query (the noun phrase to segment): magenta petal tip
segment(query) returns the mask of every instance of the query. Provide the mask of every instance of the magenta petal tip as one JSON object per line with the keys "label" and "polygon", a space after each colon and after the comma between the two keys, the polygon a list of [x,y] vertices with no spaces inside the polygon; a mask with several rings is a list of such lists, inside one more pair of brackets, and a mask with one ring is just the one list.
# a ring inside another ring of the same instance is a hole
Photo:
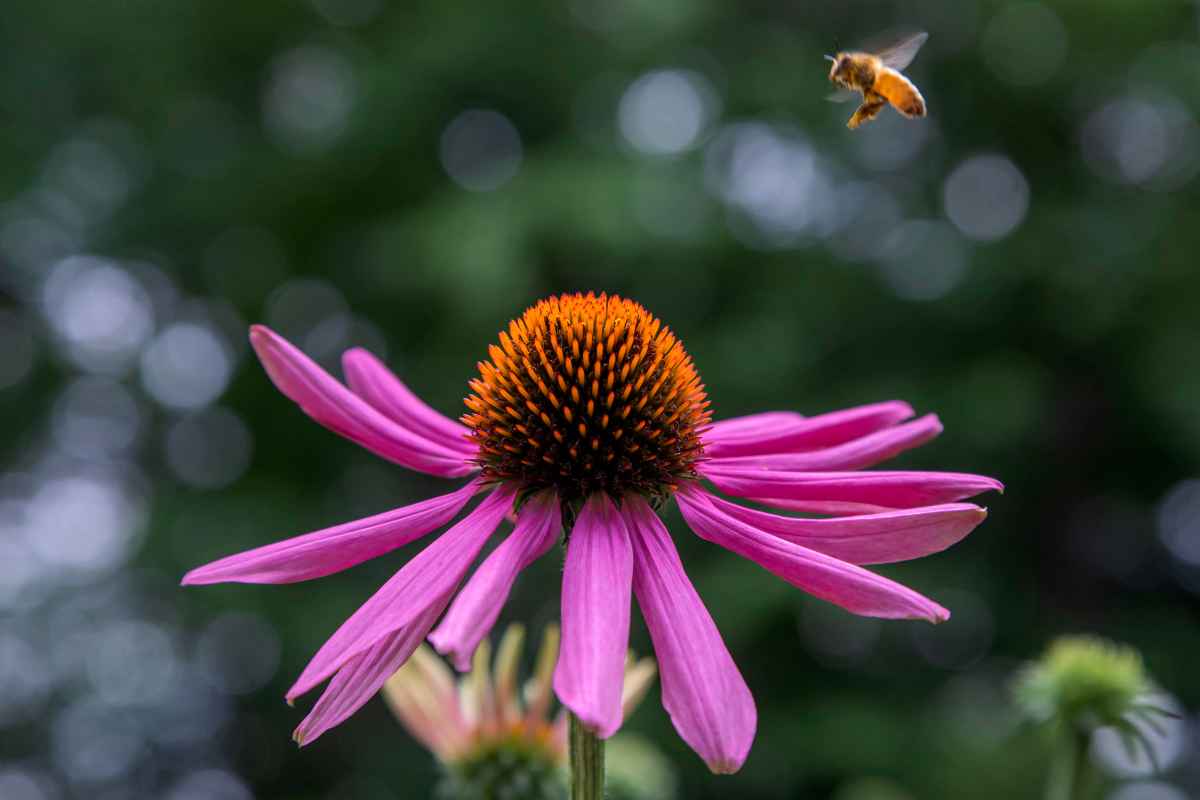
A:
{"label": "magenta petal tip", "polygon": [[471,654],[464,653],[457,647],[455,642],[444,632],[439,629],[430,634],[427,638],[430,645],[441,655],[447,658],[458,672],[463,673],[469,672],[472,667],[472,661]]}
{"label": "magenta petal tip", "polygon": [[727,775],[734,774],[739,771],[743,763],[739,761],[723,760],[713,760],[706,763],[711,772],[718,775]]}
{"label": "magenta petal tip", "polygon": [[180,586],[193,586],[210,585],[216,583],[226,582],[222,577],[213,577],[209,563],[187,571],[180,580]]}
{"label": "magenta petal tip", "polygon": [[278,336],[270,328],[265,325],[256,323],[250,326],[248,338],[253,349],[261,356],[263,356],[263,352],[262,348],[268,341]]}

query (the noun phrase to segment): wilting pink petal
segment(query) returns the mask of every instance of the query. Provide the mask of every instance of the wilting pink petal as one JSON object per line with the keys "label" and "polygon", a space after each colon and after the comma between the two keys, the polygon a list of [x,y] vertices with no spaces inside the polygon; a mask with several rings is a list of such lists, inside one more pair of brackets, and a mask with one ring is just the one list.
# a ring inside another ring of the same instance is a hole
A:
{"label": "wilting pink petal", "polygon": [[292,737],[302,746],[311,742],[328,730],[344,721],[375,695],[387,681],[410,657],[422,641],[445,606],[444,601],[427,609],[408,625],[388,635],[378,642],[347,661],[338,670],[310,712],[296,729]]}
{"label": "wilting pink petal", "polygon": [[275,385],[314,420],[382,457],[408,468],[443,477],[458,477],[474,471],[477,467],[467,461],[461,452],[434,443],[407,430],[385,416],[328,374],[294,346],[264,326],[256,325],[251,328],[251,343]]}
{"label": "wilting pink petal", "polygon": [[[847,517],[822,519],[787,517],[743,507],[704,492],[704,499],[722,512],[762,531],[841,560],[856,564],[880,564],[919,558],[945,549],[962,539],[987,517],[986,510],[972,504],[958,503]],[[678,493],[679,503],[693,502],[693,496],[704,491],[697,487],[686,487]]]}
{"label": "wilting pink petal", "polygon": [[526,686],[526,720],[544,720],[548,716],[553,698],[553,671],[557,662],[560,639],[560,629],[554,624],[547,627],[543,635],[542,643],[536,658],[534,676]]}
{"label": "wilting pink petal", "polygon": [[949,612],[939,605],[908,588],[856,566],[769,534],[717,509],[700,490],[677,494],[680,509],[687,523],[697,535],[747,558],[808,593],[861,615],[888,618],[923,618],[935,623],[949,619]]}
{"label": "wilting pink petal", "polygon": [[[460,735],[458,728],[446,724],[438,701],[421,697],[422,686],[405,686],[397,679],[397,675],[404,675],[404,668],[422,653],[419,646],[408,662],[387,680],[382,688],[383,696],[393,714],[397,716],[409,733],[440,759],[444,760],[455,738]],[[452,701],[454,708],[458,707],[457,693]]]}
{"label": "wilting pink petal", "polygon": [[405,428],[443,447],[461,453],[467,458],[473,457],[477,449],[469,437],[469,429],[441,414],[426,404],[377,358],[365,349],[355,348],[345,352],[341,361],[349,388],[378,410]]}
{"label": "wilting pink petal", "polygon": [[443,609],[484,544],[508,511],[514,496],[514,488],[502,486],[491,493],[482,503],[405,565],[347,620],[320,649],[287,694],[289,701],[307,692],[331,676],[351,659],[401,630],[409,630],[431,608]]}
{"label": "wilting pink petal", "polygon": [[800,471],[837,470],[856,470],[875,465],[891,458],[906,450],[922,445],[940,434],[943,428],[936,415],[930,414],[913,421],[880,430],[842,444],[816,450],[723,458],[712,458],[710,463],[714,466],[756,467],[763,469]]}
{"label": "wilting pink petal", "polygon": [[385,682],[382,694],[386,703],[411,734],[443,761],[448,761],[458,745],[471,736],[470,727],[465,719],[460,706],[458,685],[452,673],[430,648],[418,646],[410,658]]}
{"label": "wilting pink petal", "polygon": [[619,728],[622,720],[621,700],[630,618],[632,569],[632,551],[625,523],[606,494],[598,493],[587,500],[579,514],[569,538],[564,570],[561,609],[561,650],[554,676],[554,689],[560,701],[601,738],[608,738]]}
{"label": "wilting pink petal", "polygon": [[679,735],[700,755],[714,773],[732,773],[740,769],[752,744],[757,722],[754,700],[704,605],[685,574],[678,553],[665,526],[645,501],[634,495],[624,501],[623,514],[627,522],[634,553],[633,589],[652,639],[660,673],[662,701]]}
{"label": "wilting pink petal", "polygon": [[548,550],[557,540],[561,527],[561,513],[557,497],[552,492],[529,498],[521,507],[514,530],[485,560],[454,599],[446,616],[430,637],[430,641],[439,652],[449,657],[459,671],[469,671],[472,656],[480,642],[492,628],[519,573]]}
{"label": "wilting pink petal", "polygon": [[752,425],[728,426],[729,421],[715,423],[703,436],[706,455],[711,458],[760,455],[816,449],[833,446],[868,434],[910,418],[914,412],[906,402],[890,401],[790,421],[771,415],[755,415],[762,418]]}
{"label": "wilting pink petal", "polygon": [[477,649],[472,660],[472,667],[466,679],[461,685],[460,697],[463,708],[464,717],[475,726],[494,731],[498,725],[496,694],[491,671],[491,651],[490,642],[485,639]]}
{"label": "wilting pink petal", "polygon": [[510,625],[504,632],[498,645],[494,662],[494,679],[496,694],[498,720],[501,727],[512,726],[520,721],[523,713],[518,687],[518,674],[525,636],[524,627],[517,625]]}
{"label": "wilting pink petal", "polygon": [[909,508],[957,501],[990,490],[1003,490],[1003,485],[994,479],[979,475],[960,473],[911,471],[815,472],[772,470],[750,467],[730,466],[723,464],[701,464],[698,471],[723,492],[736,496],[754,499],[772,499],[859,504],[871,510]]}
{"label": "wilting pink petal", "polygon": [[193,585],[226,582],[257,583],[290,583],[322,577],[345,569],[407,544],[450,521],[481,487],[476,479],[457,491],[370,517],[288,539],[223,558],[192,570],[183,577],[182,584]]}

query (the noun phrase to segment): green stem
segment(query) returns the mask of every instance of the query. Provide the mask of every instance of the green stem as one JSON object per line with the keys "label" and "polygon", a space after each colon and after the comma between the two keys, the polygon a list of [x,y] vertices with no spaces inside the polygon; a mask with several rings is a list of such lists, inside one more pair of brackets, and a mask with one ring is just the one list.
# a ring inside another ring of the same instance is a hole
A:
{"label": "green stem", "polygon": [[571,800],[604,800],[604,744],[592,731],[588,731],[572,712],[569,716],[569,754],[571,777]]}
{"label": "green stem", "polygon": [[1055,758],[1047,787],[1046,800],[1083,800],[1087,795],[1087,786],[1089,782],[1089,760],[1090,738],[1088,732],[1077,730],[1068,730],[1061,737],[1061,744]]}

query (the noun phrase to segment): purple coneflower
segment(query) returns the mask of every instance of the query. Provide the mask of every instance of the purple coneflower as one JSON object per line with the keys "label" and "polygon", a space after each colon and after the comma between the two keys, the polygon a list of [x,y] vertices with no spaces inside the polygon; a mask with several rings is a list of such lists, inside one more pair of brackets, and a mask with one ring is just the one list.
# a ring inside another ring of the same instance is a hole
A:
{"label": "purple coneflower", "polygon": [[[622,724],[621,700],[632,596],[637,598],[659,661],[662,701],[681,737],[717,772],[736,772],[747,755],[757,725],[754,700],[684,569],[671,537],[655,510],[673,498],[694,533],[753,561],[808,593],[860,615],[944,621],[950,613],[932,600],[859,566],[912,559],[940,551],[961,539],[986,517],[985,509],[958,501],[1002,485],[978,474],[915,471],[858,471],[932,439],[942,428],[933,414],[915,419],[904,402],[885,402],[809,417],[777,411],[711,422],[706,391],[679,340],[657,319],[633,300],[591,294],[558,296],[539,302],[510,324],[479,368],[461,425],[430,409],[370,353],[356,348],[344,354],[345,386],[326,373],[295,347],[265,327],[253,327],[250,340],[276,386],[318,422],[401,466],[446,478],[470,477],[465,485],[439,497],[218,560],[186,574],[184,583],[286,583],[322,577],[396,549],[454,520],[475,494],[485,492],[483,500],[395,574],[326,641],[285,696],[290,701],[330,681],[294,736],[303,745],[349,717],[378,691],[426,637],[462,671],[494,623],[518,573],[567,534],[561,602],[561,652],[552,683],[559,700],[592,732],[606,739]],[[471,566],[500,523],[515,510],[515,527],[458,591]],[[795,517],[751,509],[714,495],[705,482],[723,493],[779,509],[822,516]]]}

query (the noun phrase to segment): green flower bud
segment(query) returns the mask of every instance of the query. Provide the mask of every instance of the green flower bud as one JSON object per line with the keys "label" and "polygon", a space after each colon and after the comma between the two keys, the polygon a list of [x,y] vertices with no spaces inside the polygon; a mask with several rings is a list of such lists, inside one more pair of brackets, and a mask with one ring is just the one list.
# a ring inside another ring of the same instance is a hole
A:
{"label": "green flower bud", "polygon": [[1014,688],[1016,703],[1033,720],[1067,727],[1085,735],[1100,727],[1110,726],[1118,731],[1130,752],[1139,744],[1152,759],[1154,755],[1142,729],[1133,723],[1137,718],[1153,729],[1159,729],[1162,717],[1175,715],[1153,704],[1150,699],[1153,686],[1145,671],[1140,654],[1132,648],[1091,636],[1064,636],[1053,642],[1039,660],[1028,665],[1020,672]]}
{"label": "green flower bud", "polygon": [[562,771],[561,759],[555,758],[552,750],[528,746],[517,737],[507,740],[496,741],[444,766],[444,775],[435,795],[438,800],[567,800],[567,784]]}

